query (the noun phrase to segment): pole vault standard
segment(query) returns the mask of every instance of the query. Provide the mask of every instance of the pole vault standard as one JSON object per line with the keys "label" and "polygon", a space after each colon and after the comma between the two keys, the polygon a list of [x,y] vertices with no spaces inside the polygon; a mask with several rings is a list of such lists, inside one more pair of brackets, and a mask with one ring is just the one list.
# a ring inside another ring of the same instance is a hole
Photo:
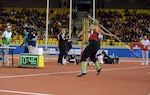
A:
{"label": "pole vault standard", "polygon": [[[115,36],[116,39],[124,45],[122,46],[124,46],[129,50],[135,55],[139,58],[141,57],[131,49],[130,48],[129,46],[128,46],[117,37]],[[100,27],[110,34],[115,35],[113,34],[103,26],[100,24]],[[90,16],[88,15],[89,18],[93,20],[95,20]]]}
{"label": "pole vault standard", "polygon": [[93,0],[93,19],[95,19],[95,11],[96,5],[95,7],[96,3],[95,0]]}
{"label": "pole vault standard", "polygon": [[71,26],[72,22],[72,0],[70,0],[70,12],[69,16],[70,14],[69,19],[69,38],[71,38],[71,30],[72,24]]}
{"label": "pole vault standard", "polygon": [[48,22],[49,16],[49,0],[47,0],[47,4],[46,15],[46,29],[45,33],[46,37],[46,43],[45,41],[46,45],[45,43],[45,49],[47,50],[48,45],[47,47],[48,37],[48,24],[49,20]]}

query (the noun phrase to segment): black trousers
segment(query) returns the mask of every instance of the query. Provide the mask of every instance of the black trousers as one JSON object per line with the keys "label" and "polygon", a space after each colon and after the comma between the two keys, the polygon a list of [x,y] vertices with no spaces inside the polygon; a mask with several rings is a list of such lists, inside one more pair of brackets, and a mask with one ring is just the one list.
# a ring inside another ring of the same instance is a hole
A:
{"label": "black trousers", "polygon": [[62,65],[62,61],[64,54],[65,56],[65,52],[66,50],[65,49],[66,45],[64,44],[60,44],[59,47],[59,54],[58,59],[58,63],[61,63]]}
{"label": "black trousers", "polygon": [[95,41],[93,40],[88,42],[90,43],[88,45],[84,50],[81,56],[81,61],[87,61],[85,60],[89,57],[91,61],[96,62],[97,58],[96,60],[96,54],[100,47],[100,45],[99,41]]}
{"label": "black trousers", "polygon": [[26,45],[24,48],[24,53],[29,53],[28,47]]}

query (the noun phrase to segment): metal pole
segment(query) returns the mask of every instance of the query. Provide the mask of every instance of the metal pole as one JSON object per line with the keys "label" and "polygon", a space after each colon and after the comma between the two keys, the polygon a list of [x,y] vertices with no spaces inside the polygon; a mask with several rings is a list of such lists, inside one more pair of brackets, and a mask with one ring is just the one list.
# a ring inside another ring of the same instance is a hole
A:
{"label": "metal pole", "polygon": [[47,0],[47,5],[46,18],[46,29],[45,34],[46,38],[45,49],[47,49],[48,37],[48,24],[49,20],[48,22],[49,16],[49,0]]}
{"label": "metal pole", "polygon": [[71,26],[72,22],[71,24],[72,20],[72,0],[70,0],[70,10],[69,23],[69,40],[71,37]]}
{"label": "metal pole", "polygon": [[95,19],[95,4],[96,6],[95,0],[93,0],[93,19]]}

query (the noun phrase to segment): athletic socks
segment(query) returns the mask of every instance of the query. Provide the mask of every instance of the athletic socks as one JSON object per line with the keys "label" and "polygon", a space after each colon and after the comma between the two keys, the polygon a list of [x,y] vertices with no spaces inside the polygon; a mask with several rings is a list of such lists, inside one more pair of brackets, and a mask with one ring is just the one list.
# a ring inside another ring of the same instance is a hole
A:
{"label": "athletic socks", "polygon": [[100,68],[98,61],[97,61],[94,63],[96,67],[96,70],[99,70]]}
{"label": "athletic socks", "polygon": [[88,62],[85,61],[81,62],[81,70],[82,68],[81,73],[78,74],[77,77],[82,77],[80,76],[86,75],[86,69],[87,63]]}
{"label": "athletic socks", "polygon": [[[86,71],[87,63],[88,62],[85,61],[81,62],[81,66],[82,70],[80,74],[77,75],[77,77],[80,77],[86,75]],[[97,61],[93,64],[95,64],[97,72],[97,75],[99,75],[99,74],[101,70],[101,69],[99,65],[98,61]]]}
{"label": "athletic socks", "polygon": [[96,61],[95,64],[97,72],[97,74],[98,76],[101,70],[100,66],[99,65],[98,61]]}
{"label": "athletic socks", "polygon": [[86,61],[84,61],[82,62],[81,63],[82,70],[81,73],[86,73],[87,62]]}

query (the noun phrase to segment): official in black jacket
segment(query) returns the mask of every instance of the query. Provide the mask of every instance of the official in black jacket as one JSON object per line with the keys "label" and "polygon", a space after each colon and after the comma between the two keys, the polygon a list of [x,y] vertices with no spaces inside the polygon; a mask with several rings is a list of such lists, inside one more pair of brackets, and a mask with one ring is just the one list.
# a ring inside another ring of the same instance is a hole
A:
{"label": "official in black jacket", "polygon": [[63,57],[65,54],[66,48],[66,44],[67,42],[65,36],[65,32],[66,32],[65,28],[61,28],[59,35],[58,33],[58,37],[59,45],[58,43],[59,51],[58,64],[60,65],[64,65],[63,62]]}

